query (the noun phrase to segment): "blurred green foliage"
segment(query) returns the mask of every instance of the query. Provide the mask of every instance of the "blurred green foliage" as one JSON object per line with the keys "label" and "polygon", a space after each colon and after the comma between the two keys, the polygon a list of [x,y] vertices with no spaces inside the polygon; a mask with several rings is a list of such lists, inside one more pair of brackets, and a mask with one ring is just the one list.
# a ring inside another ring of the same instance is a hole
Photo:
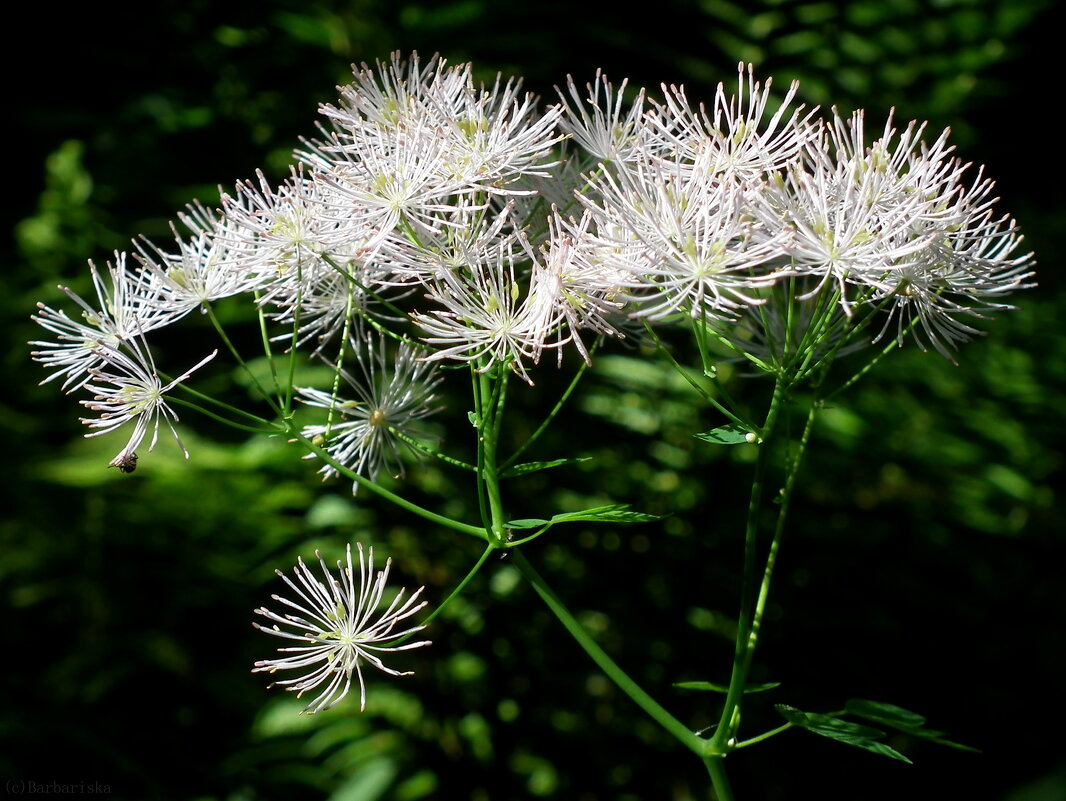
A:
{"label": "blurred green foliage", "polygon": [[[1023,308],[986,325],[991,335],[964,348],[958,368],[911,348],[896,354],[821,417],[786,541],[755,681],[782,681],[751,713],[751,732],[778,724],[773,702],[829,711],[850,697],[874,697],[916,709],[985,756],[939,752],[903,735],[890,744],[918,764],[901,766],[791,733],[728,760],[739,798],[791,798],[794,787],[817,786],[823,798],[872,799],[964,797],[1029,801],[1066,795],[1061,752],[1040,732],[1063,706],[1062,518],[1054,496],[1062,474],[1066,356],[1061,319],[1062,197],[1050,178],[1048,86],[1033,76],[1059,76],[1055,38],[1064,14],[1051,3],[978,0],[824,2],[669,0],[635,17],[610,3],[348,2],[220,4],[166,1],[134,16],[110,6],[28,10],[51,49],[15,80],[15,180],[2,319],[8,343],[0,421],[9,454],[0,525],[0,584],[9,630],[5,675],[10,700],[0,710],[0,771],[6,779],[106,782],[116,798],[233,799],[682,799],[707,797],[704,772],[596,672],[505,561],[496,559],[431,629],[434,647],[402,656],[414,677],[371,681],[365,716],[351,700],[315,719],[295,714],[302,706],[247,671],[272,645],[250,627],[251,611],[277,589],[273,572],[320,548],[331,558],[355,537],[394,556],[399,580],[441,599],[476,561],[479,549],[318,476],[283,442],[244,439],[198,419],[184,421],[191,462],[165,443],[130,477],[104,469],[114,442],[82,439],[73,402],[40,381],[24,343],[39,336],[27,318],[35,302],[60,303],[56,282],[86,288],[85,258],[103,260],[137,233],[164,238],[173,211],[261,168],[281,176],[298,136],[313,134],[313,111],[345,79],[349,63],[414,49],[521,75],[542,94],[571,73],[583,81],[597,68],[643,85],[683,81],[697,98],[746,58],[780,84],[799,77],[805,101],[919,118],[956,128],[962,157],[987,163],[1040,259],[1040,288],[1017,298]],[[531,517],[618,501],[668,518],[642,526],[560,526],[526,550],[607,650],[696,729],[716,720],[715,695],[672,689],[674,681],[727,679],[751,449],[706,447],[691,435],[719,425],[675,372],[634,349],[605,352],[558,424],[528,458],[592,457],[586,462],[515,479],[508,486],[512,517]],[[428,462],[412,468],[408,488],[420,502],[474,520],[477,506],[461,476]],[[515,388],[510,446],[522,443],[539,420],[539,401]],[[758,406],[768,388],[723,365],[729,392]],[[538,399],[562,393],[563,379],[549,370],[538,377]],[[464,399],[456,395],[442,424],[463,432]]]}

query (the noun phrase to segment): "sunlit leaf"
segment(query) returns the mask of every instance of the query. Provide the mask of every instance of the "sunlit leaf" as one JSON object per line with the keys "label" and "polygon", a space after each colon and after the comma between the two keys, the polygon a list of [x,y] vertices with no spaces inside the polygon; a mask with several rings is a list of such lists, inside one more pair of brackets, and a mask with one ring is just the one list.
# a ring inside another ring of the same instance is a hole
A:
{"label": "sunlit leaf", "polygon": [[696,434],[696,438],[713,444],[726,445],[743,444],[751,441],[748,436],[753,434],[747,429],[741,426],[734,424],[719,427],[707,432]]}
{"label": "sunlit leaf", "polygon": [[574,512],[555,515],[552,519],[552,523],[583,521],[594,522],[598,521],[631,523],[638,522],[647,522],[661,519],[660,516],[630,511],[627,504],[616,504],[608,506],[600,507]]}
{"label": "sunlit leaf", "polygon": [[510,521],[504,524],[507,529],[527,529],[536,528],[541,526],[548,525],[550,521],[542,519],[521,519]]}

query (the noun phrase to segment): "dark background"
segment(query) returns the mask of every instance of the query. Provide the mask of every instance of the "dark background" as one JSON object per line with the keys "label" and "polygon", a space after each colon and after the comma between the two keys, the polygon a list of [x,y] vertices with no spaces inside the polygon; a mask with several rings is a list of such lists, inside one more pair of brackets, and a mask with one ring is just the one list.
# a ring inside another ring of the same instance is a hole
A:
{"label": "dark background", "polygon": [[[1055,488],[1061,479],[1066,348],[1062,337],[1062,198],[1058,116],[1063,10],[1051,2],[659,2],[635,15],[612,3],[285,3],[256,3],[30,6],[6,49],[8,217],[2,319],[6,341],[0,419],[7,452],[0,537],[7,701],[0,707],[0,777],[27,782],[96,783],[115,798],[234,799],[633,799],[709,797],[704,769],[602,678],[505,562],[494,562],[432,628],[433,646],[397,661],[415,677],[371,680],[365,716],[348,704],[314,719],[248,669],[275,645],[251,629],[252,610],[280,589],[272,571],[320,548],[335,558],[349,539],[373,542],[395,558],[398,579],[440,600],[476,560],[478,547],[317,477],[282,444],[241,438],[187,414],[182,431],[194,457],[186,464],[166,442],[131,477],[104,469],[120,437],[84,440],[76,401],[45,385],[24,343],[41,335],[27,319],[38,300],[61,305],[57,282],[87,290],[86,258],[101,262],[139,233],[162,238],[175,211],[261,169],[281,177],[299,135],[313,135],[316,104],[331,101],[351,62],[372,61],[396,49],[471,61],[487,81],[502,69],[548,99],[569,72],[584,83],[597,69],[640,85],[684,82],[690,97],[706,97],[746,59],[782,88],[797,77],[807,103],[867,109],[877,129],[886,111],[951,128],[962,159],[985,164],[1038,259],[1039,287],[1016,297],[1021,309],[981,325],[991,333],[961,350],[958,367],[911,347],[895,355],[822,417],[800,486],[754,678],[783,685],[750,703],[747,735],[778,725],[772,702],[827,712],[858,696],[912,708],[982,754],[950,750],[902,736],[890,741],[916,764],[891,761],[801,732],[789,732],[727,760],[738,799],[1066,799],[1063,718],[1064,544]],[[525,551],[617,660],[694,729],[711,724],[719,698],[673,689],[675,680],[726,681],[739,568],[742,503],[751,472],[743,449],[701,450],[690,434],[719,424],[668,371],[630,350],[606,355],[534,458],[591,454],[593,461],[528,479],[509,491],[515,518],[614,499],[673,518],[642,527],[557,530]],[[476,507],[460,477],[428,465],[412,471],[410,489],[419,499],[476,520]],[[548,371],[533,395],[515,387],[514,442],[532,425],[521,413],[559,390],[560,377]],[[733,377],[730,392],[756,404],[766,390],[759,382]],[[200,358],[163,341],[174,365]],[[463,417],[458,394],[443,421]]]}

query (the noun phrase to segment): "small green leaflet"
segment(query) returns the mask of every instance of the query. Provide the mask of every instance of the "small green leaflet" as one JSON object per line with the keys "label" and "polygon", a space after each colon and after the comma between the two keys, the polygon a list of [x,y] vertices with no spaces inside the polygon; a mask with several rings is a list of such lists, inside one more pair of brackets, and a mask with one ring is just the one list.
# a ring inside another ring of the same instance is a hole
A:
{"label": "small green leaflet", "polygon": [[846,702],[845,709],[851,714],[879,724],[892,727],[908,735],[923,739],[956,749],[980,753],[978,749],[946,739],[945,732],[924,728],[926,720],[924,716],[891,704],[863,699],[851,699]]}
{"label": "small green leaflet", "polygon": [[[728,693],[728,686],[704,681],[689,681],[687,682],[675,682],[672,686],[683,689],[716,692],[724,694]],[[747,685],[744,690],[745,694],[761,692],[773,689],[780,686],[780,682],[768,682],[770,683],[755,684]]]}
{"label": "small green leaflet", "polygon": [[577,458],[566,458],[547,461],[542,461],[523,463],[515,465],[505,470],[501,473],[500,478],[510,478],[527,474],[554,467],[590,461],[592,457],[581,457]]}
{"label": "small green leaflet", "polygon": [[741,444],[749,442],[748,437],[752,432],[748,429],[736,424],[732,424],[716,428],[708,432],[696,434],[695,437],[699,439],[713,444],[726,445],[730,445]]}
{"label": "small green leaflet", "polygon": [[510,529],[526,529],[553,525],[565,522],[605,522],[628,523],[648,522],[661,519],[660,516],[630,511],[628,504],[616,504],[579,511],[554,515],[550,520],[538,519],[521,519],[508,522],[504,525]]}
{"label": "small green leaflet", "polygon": [[775,708],[787,720],[794,725],[808,730],[816,734],[911,764],[909,759],[879,740],[885,736],[885,731],[854,723],[819,713],[808,713],[784,704],[776,704]]}
{"label": "small green leaflet", "polygon": [[615,504],[574,512],[555,515],[552,519],[552,523],[583,521],[601,521],[630,523],[645,522],[661,519],[661,516],[629,511],[629,504]]}
{"label": "small green leaflet", "polygon": [[544,519],[517,519],[505,523],[506,528],[515,530],[522,529],[530,529],[548,525],[552,522]]}

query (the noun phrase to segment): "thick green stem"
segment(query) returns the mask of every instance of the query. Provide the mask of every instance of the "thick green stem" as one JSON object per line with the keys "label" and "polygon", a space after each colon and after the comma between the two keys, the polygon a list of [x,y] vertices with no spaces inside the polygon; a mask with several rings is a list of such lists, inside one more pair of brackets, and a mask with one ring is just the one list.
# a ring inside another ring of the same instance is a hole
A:
{"label": "thick green stem", "polygon": [[481,400],[479,414],[479,436],[480,440],[479,477],[484,485],[489,507],[489,536],[498,545],[505,544],[507,536],[502,500],[499,484],[499,467],[497,461],[497,452],[499,435],[501,428],[509,373],[505,372],[495,380],[485,373],[479,374],[478,379]]}
{"label": "thick green stem", "polygon": [[[516,566],[578,643],[611,680],[655,720],[684,744],[702,756],[703,741],[669,713],[621,669],[597,644],[520,552],[516,548],[513,552]],[[501,430],[508,374],[504,373],[494,386],[489,376],[481,374],[475,382],[476,410],[479,432],[479,480],[483,484],[491,518],[490,541],[495,538],[498,546],[506,543],[506,530],[499,481],[499,472],[496,458],[498,439]]]}
{"label": "thick green stem", "polygon": [[749,654],[749,641],[754,622],[756,603],[756,567],[758,520],[761,509],[766,467],[771,449],[773,431],[787,393],[787,382],[779,377],[776,381],[771,403],[762,429],[746,524],[740,610],[731,677],[721,718],[709,746],[710,755],[726,755],[734,745],[733,740],[739,721],[740,706],[744,692],[751,660]]}
{"label": "thick green stem", "polygon": [[526,579],[575,640],[603,672],[612,681],[652,718],[690,750],[703,757],[704,741],[668,712],[620,668],[599,646],[551,589],[523,555],[516,548],[513,552],[515,566]]}
{"label": "thick green stem", "polygon": [[705,757],[704,761],[710,775],[716,801],[733,801],[734,798],[731,787],[724,769],[724,757],[720,756]]}
{"label": "thick green stem", "polygon": [[482,432],[486,425],[485,419],[487,403],[482,399],[482,390],[481,377],[475,365],[471,364],[472,394],[472,402],[474,407],[473,418],[477,440],[476,447],[476,484],[479,512],[483,525],[484,535],[487,540],[491,542],[492,523],[487,496],[484,465],[485,461],[485,440]]}
{"label": "thick green stem", "polygon": [[817,402],[812,402],[804,429],[798,444],[783,488],[780,495],[780,504],[773,537],[766,562],[748,638],[745,659],[744,672],[745,676],[749,674],[768,597],[771,580],[784,531],[794,486],[811,433],[817,408]]}

